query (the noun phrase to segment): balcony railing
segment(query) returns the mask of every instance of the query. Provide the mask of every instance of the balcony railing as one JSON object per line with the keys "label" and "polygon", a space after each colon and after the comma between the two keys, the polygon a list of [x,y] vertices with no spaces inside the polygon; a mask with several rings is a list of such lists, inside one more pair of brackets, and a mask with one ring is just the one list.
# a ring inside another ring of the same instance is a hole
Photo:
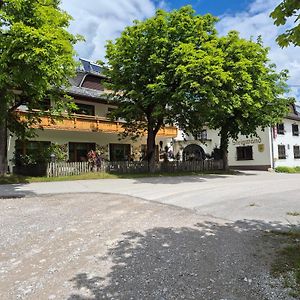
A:
{"label": "balcony railing", "polygon": [[[118,134],[124,132],[124,128],[122,126],[125,122],[117,121],[112,121],[104,117],[81,115],[77,115],[66,116],[59,120],[54,120],[49,117],[40,117],[40,124],[33,127],[39,128],[41,127],[45,129],[60,130],[74,131],[87,132],[94,132],[113,133]],[[177,136],[177,128],[173,126],[167,126],[160,129],[157,135],[163,137],[168,137],[172,138]],[[29,113],[19,112],[22,118],[26,119],[26,114]]]}

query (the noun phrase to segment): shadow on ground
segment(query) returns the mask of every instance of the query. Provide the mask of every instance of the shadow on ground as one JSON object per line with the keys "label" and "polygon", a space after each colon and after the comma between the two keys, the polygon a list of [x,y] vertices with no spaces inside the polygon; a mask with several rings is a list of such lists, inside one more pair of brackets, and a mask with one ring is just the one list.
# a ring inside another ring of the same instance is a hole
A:
{"label": "shadow on ground", "polygon": [[214,179],[224,179],[237,176],[255,176],[259,174],[260,173],[251,172],[235,171],[234,174],[226,174],[222,173],[218,174],[202,174],[188,175],[188,174],[181,176],[177,176],[174,172],[173,176],[169,176],[166,174],[161,176],[149,177],[133,178],[134,180],[134,184],[146,183],[155,184],[171,184],[188,183],[203,182],[208,181]]}
{"label": "shadow on ground", "polygon": [[[71,279],[77,292],[72,294],[68,300],[122,299],[219,299],[237,300],[291,299],[287,290],[282,287],[280,281],[270,276],[271,265],[274,260],[276,252],[285,239],[282,235],[275,235],[271,231],[275,230],[282,231],[291,229],[278,223],[266,223],[258,221],[239,221],[232,224],[221,225],[213,223],[196,224],[194,227],[168,228],[161,227],[152,229],[142,233],[133,231],[124,233],[122,238],[117,245],[109,250],[106,256],[101,258],[95,265],[94,276],[88,273],[80,273]],[[101,264],[105,262],[111,262],[112,266],[108,274],[101,273]]]}
{"label": "shadow on ground", "polygon": [[18,184],[1,184],[0,187],[0,199],[7,198],[22,198],[26,196],[35,196],[36,194],[35,192],[28,190],[23,190],[23,188],[28,184],[26,183],[20,183]]}

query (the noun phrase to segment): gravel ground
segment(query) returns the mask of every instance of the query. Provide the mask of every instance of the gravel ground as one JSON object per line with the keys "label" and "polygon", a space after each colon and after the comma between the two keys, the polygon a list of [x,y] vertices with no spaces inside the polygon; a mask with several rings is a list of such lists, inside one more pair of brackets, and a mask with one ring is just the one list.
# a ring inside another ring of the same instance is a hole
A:
{"label": "gravel ground", "polygon": [[227,221],[202,216],[191,210],[157,203],[126,196],[90,193],[92,194],[81,194],[52,195],[0,200],[0,299],[57,299],[80,300],[111,299],[191,299],[241,300],[289,299],[288,292],[282,288],[279,281],[271,278],[269,274],[270,264],[280,243],[280,237],[267,233],[271,228],[284,229],[283,225],[276,223],[265,223],[261,221],[237,221],[233,223],[224,223]]}

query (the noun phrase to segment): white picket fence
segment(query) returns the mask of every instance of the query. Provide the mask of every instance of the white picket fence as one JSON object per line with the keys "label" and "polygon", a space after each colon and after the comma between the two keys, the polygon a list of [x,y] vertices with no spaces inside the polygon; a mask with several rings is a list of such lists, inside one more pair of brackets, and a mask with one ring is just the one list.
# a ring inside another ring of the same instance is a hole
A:
{"label": "white picket fence", "polygon": [[[139,162],[135,161],[130,162],[128,161],[122,161],[120,162],[101,162],[101,167],[93,167],[90,163],[86,162],[52,162],[48,164],[47,171],[47,177],[55,177],[75,175],[92,172],[104,172],[121,174],[132,173],[148,173],[148,163],[144,161]],[[223,162],[219,160],[205,160],[203,161],[190,161],[184,162],[178,161],[162,162],[156,163],[155,168],[155,172],[164,172],[168,173],[179,172],[197,172],[217,170],[221,170],[223,166]]]}
{"label": "white picket fence", "polygon": [[84,173],[88,173],[92,171],[89,163],[87,162],[49,162],[47,168],[47,177],[58,177],[62,176],[79,175]]}

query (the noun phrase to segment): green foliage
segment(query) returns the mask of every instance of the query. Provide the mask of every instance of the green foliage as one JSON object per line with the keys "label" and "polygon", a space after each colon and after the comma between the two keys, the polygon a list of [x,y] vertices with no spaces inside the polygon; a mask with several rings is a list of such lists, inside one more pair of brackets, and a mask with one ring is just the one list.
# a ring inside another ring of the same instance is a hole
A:
{"label": "green foliage", "polygon": [[66,145],[60,145],[56,143],[54,143],[48,148],[46,153],[47,157],[51,157],[51,155],[55,155],[55,160],[56,162],[60,162],[67,161],[68,159],[68,154],[67,150]]}
{"label": "green foliage", "polygon": [[290,29],[286,30],[284,33],[279,35],[277,39],[278,44],[282,47],[286,47],[293,43],[296,46],[300,46],[300,0],[283,0],[274,10],[270,15],[274,20],[274,24],[278,26],[286,24],[288,18],[294,17],[295,26]]}
{"label": "green foliage", "polygon": [[300,167],[292,167],[282,166],[278,166],[280,167],[276,167],[275,170],[276,172],[283,173],[300,173]]}
{"label": "green foliage", "polygon": [[[187,95],[189,103],[187,107],[193,108],[193,115],[187,111],[185,118],[190,119],[189,123],[197,127],[198,125],[194,120],[197,113],[210,128],[218,130],[221,137],[221,147],[223,154],[223,159],[226,160],[226,156],[229,138],[236,139],[240,133],[247,136],[256,135],[257,128],[264,128],[279,122],[288,113],[288,106],[294,99],[288,99],[281,96],[288,90],[286,85],[287,71],[277,73],[274,65],[269,64],[267,48],[263,47],[261,40],[255,42],[240,38],[237,32],[230,32],[227,36],[219,38],[216,45],[206,44],[207,48],[203,54],[201,49],[184,49],[183,60],[178,72],[182,79],[181,88],[181,96]],[[203,65],[211,65],[206,73]]]}
{"label": "green foliage", "polygon": [[[199,48],[216,38],[216,32],[214,26],[216,19],[210,15],[198,16],[189,5],[176,11],[166,12],[158,9],[155,16],[144,21],[135,21],[134,25],[126,28],[120,37],[113,42],[108,42],[106,55],[108,62],[107,75],[112,79],[109,88],[115,91],[113,99],[119,106],[113,113],[113,117],[120,117],[126,120],[125,129],[125,135],[140,135],[148,131],[148,146],[154,147],[153,141],[159,129],[167,124],[175,122],[179,109],[183,111],[186,104],[183,98],[175,97],[181,84],[177,74],[178,60],[182,47]],[[149,140],[151,134],[151,143]]]}
{"label": "green foliage", "polygon": [[[46,0],[42,1],[30,0],[6,0],[0,2],[0,106],[1,110],[0,121],[2,125],[6,122],[9,129],[18,135],[23,136],[30,125],[38,123],[39,119],[42,115],[60,115],[63,110],[62,101],[57,101],[56,107],[51,110],[45,110],[43,103],[45,99],[58,100],[62,95],[61,87],[68,85],[68,78],[74,75],[76,64],[73,58],[74,54],[73,45],[78,41],[79,37],[71,35],[67,30],[71,17],[59,8],[60,0]],[[19,117],[14,111],[21,104],[26,104],[29,110],[36,109],[41,111],[34,114],[29,114],[27,121],[18,119]]]}
{"label": "green foliage", "polygon": [[38,149],[31,153],[23,155],[24,154],[19,154],[15,153],[14,162],[17,165],[34,165],[42,163],[47,163],[51,161],[51,156],[55,154],[55,161],[58,162],[66,161],[68,158],[68,153],[65,145],[61,145],[54,143],[48,147],[44,148],[42,147]]}

